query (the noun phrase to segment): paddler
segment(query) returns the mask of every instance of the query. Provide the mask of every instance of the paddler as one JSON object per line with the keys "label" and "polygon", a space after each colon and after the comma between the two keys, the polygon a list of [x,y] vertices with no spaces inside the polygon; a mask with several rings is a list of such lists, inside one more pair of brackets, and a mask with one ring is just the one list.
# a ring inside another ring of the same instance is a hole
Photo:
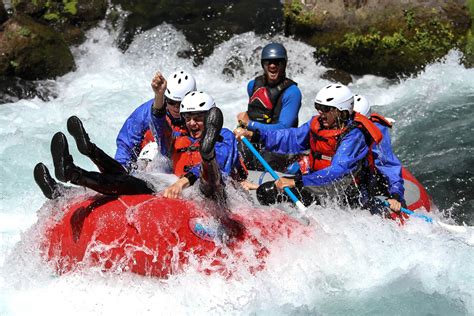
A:
{"label": "paddler", "polygon": [[[247,91],[249,98],[247,111],[239,113],[237,117],[238,124],[250,131],[254,131],[258,130],[262,131],[283,129],[298,126],[298,115],[301,105],[302,94],[296,83],[292,80],[286,77],[286,68],[288,60],[286,49],[281,43],[270,43],[263,48],[261,54],[261,65],[263,69],[263,74],[250,81],[247,86]],[[276,170],[283,170],[287,167],[289,156],[266,151],[256,144],[258,149],[269,164]],[[260,164],[245,146],[239,146],[239,149],[242,153],[247,168],[253,170],[263,170]]]}
{"label": "paddler", "polygon": [[[163,195],[169,198],[178,198],[184,189],[193,185],[199,179],[199,187],[204,196],[213,200],[220,206],[215,209],[215,215],[227,229],[227,236],[235,236],[241,233],[242,228],[238,222],[230,219],[227,204],[224,181],[229,177],[242,181],[246,171],[242,169],[236,139],[230,130],[223,128],[223,116],[221,111],[216,105],[212,97],[206,93],[194,91],[185,96],[182,101],[180,111],[184,121],[186,131],[173,130],[167,120],[166,108],[156,112],[152,121],[153,129],[162,154],[171,157],[174,174],[180,177],[176,182],[164,190]],[[63,133],[59,132],[54,135],[51,144],[51,148],[56,178],[62,182],[67,182],[86,187],[106,195],[119,195],[152,194],[157,192],[152,184],[131,175],[121,172],[117,172],[116,168],[108,169],[100,165],[100,161],[92,160],[99,168],[100,172],[87,171],[75,165],[69,152],[67,140]],[[54,198],[58,196],[59,185],[49,174],[48,169],[40,162],[35,168],[34,175],[36,181],[47,198]],[[80,120],[76,117],[71,117],[68,121],[68,130],[73,136],[81,153],[90,146],[90,141]],[[170,137],[163,137],[169,133]]]}
{"label": "paddler", "polygon": [[161,72],[157,72],[153,78],[151,84],[152,89],[154,93],[154,98],[144,103],[134,110],[124,123],[117,137],[117,149],[115,155],[115,159],[129,172],[133,171],[137,166],[136,162],[142,149],[148,144],[155,141],[151,129],[151,120],[155,113],[159,112],[165,109],[168,123],[174,129],[185,129],[185,124],[179,112],[179,107],[185,95],[190,92],[196,90],[196,80],[191,74],[183,70],[178,70],[165,79]]}
{"label": "paddler", "polygon": [[375,177],[372,178],[373,182],[369,187],[372,191],[371,196],[383,196],[388,197],[387,201],[394,212],[399,212],[402,206],[406,208],[406,203],[404,197],[404,182],[402,176],[402,166],[400,161],[394,153],[392,147],[390,135],[390,131],[393,121],[377,113],[371,113],[371,107],[367,98],[361,95],[354,95],[354,111],[359,113],[367,117],[376,125],[383,135],[382,141],[378,144],[372,144],[371,150],[375,166]]}
{"label": "paddler", "polygon": [[356,207],[371,209],[372,198],[368,187],[370,178],[373,174],[371,166],[370,149],[372,144],[381,142],[382,133],[369,119],[353,111],[354,103],[354,96],[347,86],[338,83],[325,86],[316,95],[314,104],[318,113],[300,127],[275,130],[258,130],[252,131],[238,127],[234,132],[239,140],[242,135],[261,144],[267,150],[283,154],[299,154],[309,150],[309,169],[307,173],[301,173],[292,178],[283,177],[276,181],[262,184],[257,191],[257,197],[262,204],[271,204],[283,200],[286,196],[278,193],[285,187],[291,188],[302,200],[305,206],[318,201],[323,194],[332,197],[338,197],[341,202]]}

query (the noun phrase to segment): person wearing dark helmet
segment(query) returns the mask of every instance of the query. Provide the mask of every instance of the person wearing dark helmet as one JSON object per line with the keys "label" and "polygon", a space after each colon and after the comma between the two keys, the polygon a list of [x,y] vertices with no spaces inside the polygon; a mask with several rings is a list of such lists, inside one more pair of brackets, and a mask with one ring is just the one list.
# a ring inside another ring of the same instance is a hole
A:
{"label": "person wearing dark helmet", "polygon": [[239,140],[242,135],[262,144],[266,149],[282,153],[300,153],[310,150],[309,160],[310,164],[308,173],[296,175],[293,179],[283,177],[276,181],[262,184],[257,191],[257,197],[262,204],[271,204],[286,200],[286,196],[278,193],[285,187],[292,189],[296,195],[300,197],[305,206],[318,201],[322,195],[328,195],[352,206],[368,209],[373,213],[380,213],[382,208],[376,208],[371,204],[374,200],[369,189],[370,179],[373,175],[371,166],[370,149],[373,143],[380,143],[382,135],[379,129],[367,118],[353,111],[354,99],[353,95],[349,88],[341,84],[331,84],[318,91],[315,100],[315,107],[319,114],[311,118],[311,120],[299,127],[279,130],[257,130],[253,132],[238,127],[234,132]]}
{"label": "person wearing dark helmet", "polygon": [[[170,198],[178,198],[184,189],[192,185],[199,179],[199,187],[204,196],[215,201],[219,206],[213,215],[228,229],[227,233],[229,237],[240,235],[243,229],[240,224],[230,218],[225,191],[225,179],[229,176],[233,176],[240,163],[236,140],[231,131],[223,128],[223,115],[210,96],[203,92],[192,92],[183,99],[181,105],[182,116],[185,122],[186,132],[170,131],[173,127],[167,122],[166,113],[154,116],[152,124],[157,132],[156,137],[170,154],[173,164],[173,172],[181,178],[164,190],[163,195]],[[69,152],[66,136],[59,131],[53,137],[51,143],[51,150],[55,171],[55,175],[58,180],[89,188],[105,195],[120,195],[153,194],[157,191],[151,183],[128,174],[118,172],[114,168],[108,169],[108,165],[101,165],[101,161],[93,160],[101,172],[87,171],[75,165],[72,157]],[[34,173],[35,180],[47,198],[54,199],[61,195],[62,185],[54,180],[44,164],[38,163],[35,168]],[[68,121],[68,131],[72,134],[81,153],[85,144],[81,142],[85,137],[86,133],[81,121],[76,117],[71,117]],[[167,131],[173,135],[170,137],[162,137]]]}
{"label": "person wearing dark helmet", "polygon": [[[288,60],[286,48],[279,43],[270,43],[263,48],[261,54],[261,63],[263,70],[263,74],[250,81],[247,86],[247,90],[249,97],[247,112],[242,112],[237,115],[237,120],[240,126],[252,131],[258,130],[265,131],[283,129],[298,126],[298,115],[301,105],[301,101],[302,97],[301,92],[294,81],[286,77],[286,68]],[[288,161],[288,156],[268,152],[261,148],[259,150],[270,165],[277,170],[283,170],[287,167]],[[248,168],[262,170],[262,167],[250,152],[243,145],[239,148],[243,154],[244,160]]]}

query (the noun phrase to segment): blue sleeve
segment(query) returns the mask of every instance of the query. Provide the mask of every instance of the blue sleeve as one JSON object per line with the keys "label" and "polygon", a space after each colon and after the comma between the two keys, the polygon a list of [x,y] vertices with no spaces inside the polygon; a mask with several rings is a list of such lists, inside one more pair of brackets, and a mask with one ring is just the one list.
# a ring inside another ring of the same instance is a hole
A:
{"label": "blue sleeve", "polygon": [[377,145],[375,143],[372,147],[372,150],[374,158],[374,162],[377,169],[384,177],[388,183],[388,189],[390,194],[398,194],[404,200],[404,182],[402,176],[402,166],[399,160],[393,152],[391,144],[390,131],[387,127],[377,123],[375,123],[382,133],[383,137],[382,141]]}
{"label": "blue sleeve", "polygon": [[300,89],[296,85],[292,85],[286,89],[283,93],[282,98],[282,108],[279,117],[279,121],[274,124],[266,124],[253,121],[249,121],[248,125],[248,129],[252,131],[258,129],[262,131],[265,130],[273,130],[280,129],[289,128],[296,125],[298,121],[298,115],[301,105],[302,96]]}
{"label": "blue sleeve", "polygon": [[317,186],[326,185],[340,179],[351,172],[355,171],[359,167],[359,162],[367,156],[369,148],[368,147],[363,133],[358,129],[354,129],[342,139],[338,147],[329,167],[310,173],[302,177],[303,185],[306,186]]}
{"label": "blue sleeve", "polygon": [[[237,141],[234,135],[231,131],[226,128],[222,128],[220,135],[222,136],[223,140],[216,143],[215,148],[216,160],[218,164],[223,177],[228,177],[231,173],[234,168],[237,168],[239,161],[239,155],[237,147]],[[200,164],[195,166],[190,170],[195,176],[199,178],[200,174]]]}
{"label": "blue sleeve", "polygon": [[144,134],[150,127],[150,116],[153,99],[151,99],[140,106],[127,118],[118,134],[116,141],[117,149],[115,155],[115,159],[126,168],[128,169],[131,163],[136,161],[139,153],[140,147]]}
{"label": "blue sleeve", "polygon": [[255,83],[255,79],[254,79],[250,81],[249,82],[247,86],[247,91],[249,98],[251,97],[252,93]]}
{"label": "blue sleeve", "polygon": [[310,136],[310,120],[301,126],[297,128],[288,128],[276,130],[259,130],[260,134],[260,140],[264,145],[267,150],[281,154],[296,154],[304,152],[310,148],[309,142]]}
{"label": "blue sleeve", "polygon": [[[167,120],[167,115],[157,116],[150,113],[150,120],[151,122],[150,127],[152,131],[153,135],[158,147],[160,154],[166,157],[171,157],[170,147],[172,139],[178,136],[178,132],[173,132],[171,127]],[[176,135],[172,133],[177,133]]]}

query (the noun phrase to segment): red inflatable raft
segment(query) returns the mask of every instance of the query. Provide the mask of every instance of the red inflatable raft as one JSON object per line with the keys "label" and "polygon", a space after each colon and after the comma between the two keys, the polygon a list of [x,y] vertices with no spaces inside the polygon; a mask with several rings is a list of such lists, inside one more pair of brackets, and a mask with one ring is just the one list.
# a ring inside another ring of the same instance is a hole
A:
{"label": "red inflatable raft", "polygon": [[65,209],[62,219],[49,223],[42,248],[49,261],[53,263],[60,274],[85,266],[96,266],[104,270],[121,271],[131,271],[139,274],[164,277],[180,271],[192,261],[195,268],[206,273],[217,271],[225,275],[231,275],[234,269],[243,265],[253,272],[263,268],[268,251],[268,245],[278,239],[301,235],[306,228],[295,219],[278,210],[237,210],[234,218],[242,223],[246,228],[242,238],[224,245],[219,236],[222,230],[209,214],[205,204],[149,195],[110,197],[99,195],[77,203],[73,203]]}

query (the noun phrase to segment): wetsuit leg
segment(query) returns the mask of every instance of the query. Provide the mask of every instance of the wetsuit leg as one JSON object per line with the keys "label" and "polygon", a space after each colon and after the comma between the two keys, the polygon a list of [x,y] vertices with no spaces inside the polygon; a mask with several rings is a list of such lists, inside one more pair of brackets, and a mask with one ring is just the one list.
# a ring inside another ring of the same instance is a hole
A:
{"label": "wetsuit leg", "polygon": [[114,174],[127,174],[126,169],[118,162],[114,159],[108,155],[95,144],[91,142],[89,137],[84,128],[82,123],[79,118],[75,116],[71,116],[67,122],[67,126],[68,132],[74,137],[79,151],[83,154],[90,158],[94,164],[98,167],[101,173]]}
{"label": "wetsuit leg", "polygon": [[[257,198],[260,204],[265,205],[270,205],[278,203],[287,202],[291,202],[290,198],[282,191],[278,190],[273,181],[268,181],[259,186],[256,192]],[[319,201],[316,195],[304,189],[300,190],[293,188],[289,189],[294,193],[299,200],[306,206],[308,206],[315,202],[319,202]]]}
{"label": "wetsuit leg", "polygon": [[70,182],[74,184],[86,187],[105,195],[127,195],[150,194],[156,193],[152,185],[141,179],[125,174],[102,174],[102,173],[86,171],[76,166],[75,170],[72,172]]}
{"label": "wetsuit leg", "polygon": [[57,178],[64,182],[70,182],[77,185],[84,186],[106,195],[123,195],[146,194],[150,194],[155,192],[152,186],[143,180],[126,174],[104,174],[96,172],[92,172],[86,171],[76,166],[73,162],[73,157],[69,154],[67,140],[64,134],[58,132],[53,137],[51,145],[51,150],[55,167],[55,173]]}
{"label": "wetsuit leg", "polygon": [[223,183],[221,177],[221,172],[218,164],[215,158],[215,145],[219,137],[223,124],[223,115],[220,109],[216,108],[212,108],[208,112],[205,123],[205,130],[203,133],[200,148],[200,153],[202,160],[201,164],[200,185],[200,190],[205,196],[214,200],[223,205],[226,205],[226,197]]}
{"label": "wetsuit leg", "polygon": [[202,160],[201,164],[200,183],[200,190],[205,196],[215,201],[218,207],[213,208],[214,215],[221,223],[225,228],[227,236],[231,238],[235,237],[238,238],[242,236],[244,229],[242,224],[230,218],[230,212],[227,205],[227,198],[219,166],[215,158],[215,144],[219,138],[223,123],[223,115],[220,109],[216,108],[212,108],[207,115],[205,123],[206,128],[203,134],[200,147],[200,152]]}
{"label": "wetsuit leg", "polygon": [[221,176],[220,170],[217,162],[215,158],[209,161],[203,160],[201,164],[200,185],[200,191],[207,197],[218,202],[219,205],[225,207],[227,206],[227,198],[225,192],[224,185],[222,181]]}

